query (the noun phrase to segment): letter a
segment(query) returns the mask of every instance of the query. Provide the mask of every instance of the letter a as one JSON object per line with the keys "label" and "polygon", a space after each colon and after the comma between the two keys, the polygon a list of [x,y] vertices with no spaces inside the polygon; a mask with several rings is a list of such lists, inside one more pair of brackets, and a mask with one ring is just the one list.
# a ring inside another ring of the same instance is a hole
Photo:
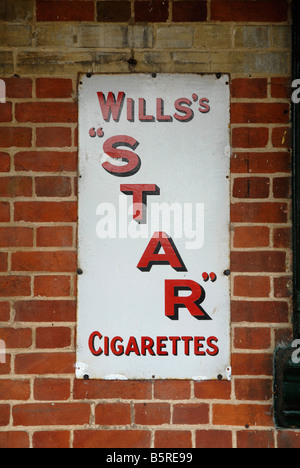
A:
{"label": "letter a", "polygon": [[[187,270],[173,241],[165,232],[155,232],[152,237],[137,267],[139,269],[144,272],[149,272],[153,265],[169,265],[178,272],[187,271]],[[161,247],[164,250],[165,254],[159,254]]]}

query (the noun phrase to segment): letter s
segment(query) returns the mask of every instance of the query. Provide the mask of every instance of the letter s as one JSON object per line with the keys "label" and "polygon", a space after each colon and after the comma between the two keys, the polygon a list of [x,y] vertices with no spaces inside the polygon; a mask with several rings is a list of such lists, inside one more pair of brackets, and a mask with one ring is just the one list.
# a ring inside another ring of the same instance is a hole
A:
{"label": "letter s", "polygon": [[103,145],[103,149],[104,153],[114,159],[118,159],[127,162],[127,164],[122,166],[114,165],[107,161],[106,161],[101,165],[106,171],[115,176],[122,177],[128,177],[133,175],[137,173],[141,166],[141,161],[139,157],[136,153],[126,150],[118,149],[119,146],[125,146],[135,150],[139,144],[139,142],[133,138],[129,136],[125,135],[117,135],[106,140]]}

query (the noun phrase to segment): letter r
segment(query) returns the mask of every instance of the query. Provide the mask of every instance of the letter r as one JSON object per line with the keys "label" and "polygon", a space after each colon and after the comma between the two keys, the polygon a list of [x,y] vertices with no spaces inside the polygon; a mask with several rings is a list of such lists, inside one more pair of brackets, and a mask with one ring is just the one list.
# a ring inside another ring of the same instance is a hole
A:
{"label": "letter r", "polygon": [[[179,308],[187,308],[191,315],[198,320],[212,320],[200,305],[205,300],[205,292],[201,285],[191,280],[165,280],[165,315],[172,320],[178,320],[178,312]],[[191,291],[190,296],[179,296],[179,291]]]}

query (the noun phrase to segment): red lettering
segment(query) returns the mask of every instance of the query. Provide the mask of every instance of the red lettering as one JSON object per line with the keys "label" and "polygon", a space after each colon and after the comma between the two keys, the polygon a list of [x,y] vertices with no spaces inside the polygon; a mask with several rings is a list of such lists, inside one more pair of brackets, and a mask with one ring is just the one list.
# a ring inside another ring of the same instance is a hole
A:
{"label": "red lettering", "polygon": [[91,352],[94,356],[100,356],[103,352],[102,348],[100,346],[97,351],[95,348],[95,339],[96,337],[100,339],[101,341],[102,337],[102,334],[101,336],[100,332],[95,331],[90,335],[88,345]]}
{"label": "red lettering", "polygon": [[160,189],[154,184],[124,184],[120,186],[121,192],[127,195],[133,195],[133,219],[139,223],[144,225],[147,221],[146,219],[147,217],[147,210],[146,212],[147,204],[147,195],[160,195]]}
{"label": "red lettering", "polygon": [[208,347],[212,349],[212,351],[211,352],[208,348],[206,351],[210,356],[214,356],[218,355],[219,351],[219,348],[212,342],[218,342],[218,339],[216,337],[212,336],[207,339],[207,343]]}
{"label": "red lettering", "polygon": [[171,336],[170,338],[169,336],[170,341],[172,341],[172,354],[176,356],[177,356],[178,352],[178,346],[177,346],[179,341],[181,341],[181,338],[179,337],[175,337]]}
{"label": "red lettering", "polygon": [[154,122],[155,120],[154,116],[152,115],[146,115],[146,102],[144,98],[139,98],[139,120],[142,122]]}
{"label": "red lettering", "polygon": [[155,352],[153,351],[154,341],[152,338],[148,337],[141,337],[141,353],[144,357],[146,355],[146,351],[148,351],[150,355],[155,356]]}
{"label": "red lettering", "polygon": [[202,113],[208,113],[210,110],[210,106],[208,105],[209,101],[210,100],[206,98],[202,98],[201,100],[200,98],[199,105],[200,105],[199,110]]}
{"label": "red lettering", "polygon": [[124,353],[124,348],[122,345],[118,345],[118,348],[116,348],[116,343],[119,341],[121,344],[123,341],[123,339],[121,337],[117,336],[118,337],[114,337],[111,341],[111,350],[114,355],[119,356],[123,355]]}
{"label": "red lettering", "polygon": [[184,349],[185,355],[189,356],[190,354],[190,342],[193,341],[193,337],[187,336],[183,336],[182,339],[184,342]]}
{"label": "red lettering", "polygon": [[109,122],[111,115],[116,122],[119,122],[124,102],[125,94],[124,92],[118,92],[118,96],[116,101],[115,96],[112,92],[108,92],[107,101],[103,92],[99,92],[97,93],[103,117],[106,122]]}
{"label": "red lettering", "polygon": [[139,157],[136,153],[126,150],[117,148],[120,146],[125,146],[135,150],[139,144],[135,139],[129,136],[125,135],[119,135],[110,138],[105,141],[103,145],[103,150],[106,154],[112,158],[121,160],[127,162],[127,164],[122,166],[114,165],[107,161],[102,164],[102,166],[106,171],[115,176],[122,177],[126,177],[131,176],[138,172],[141,166],[141,161]]}
{"label": "red lettering", "polygon": [[[172,320],[178,320],[178,314],[179,308],[187,308],[193,317],[199,320],[212,320],[200,305],[205,300],[205,292],[201,285],[191,280],[165,280],[165,315]],[[191,291],[190,296],[179,296],[179,291]]]}
{"label": "red lettering", "polygon": [[126,356],[128,356],[131,354],[129,353],[134,353],[138,356],[140,356],[140,353],[138,345],[136,340],[135,337],[130,337],[128,343],[125,353]]}
{"label": "red lettering", "polygon": [[194,340],[194,354],[197,355],[204,356],[207,354],[203,351],[201,351],[199,350],[203,348],[203,343],[202,345],[201,341],[205,341],[205,338],[203,337],[195,337]]}
{"label": "red lettering", "polygon": [[[183,114],[184,115],[181,115],[177,113],[174,114],[174,118],[179,121],[186,122],[188,122],[192,120],[194,116],[193,110],[189,107],[193,104],[192,103],[189,99],[185,98],[180,98],[175,101],[175,109]],[[188,107],[184,105],[182,104],[186,104]]]}
{"label": "red lettering", "polygon": [[[164,232],[155,232],[152,237],[144,253],[141,258],[137,268],[144,272],[149,272],[153,265],[169,265],[177,271],[187,271],[187,270],[172,239]],[[165,254],[159,254],[161,247],[164,250]]]}
{"label": "red lettering", "polygon": [[156,110],[157,114],[156,116],[158,121],[161,122],[172,122],[173,120],[171,116],[172,115],[164,115],[164,103],[163,99],[159,98],[157,98],[156,105]]}
{"label": "red lettering", "polygon": [[166,344],[162,342],[165,341],[166,341],[169,339],[165,336],[158,336],[157,339],[157,355],[162,356],[168,356],[168,352],[162,350],[166,348]]}

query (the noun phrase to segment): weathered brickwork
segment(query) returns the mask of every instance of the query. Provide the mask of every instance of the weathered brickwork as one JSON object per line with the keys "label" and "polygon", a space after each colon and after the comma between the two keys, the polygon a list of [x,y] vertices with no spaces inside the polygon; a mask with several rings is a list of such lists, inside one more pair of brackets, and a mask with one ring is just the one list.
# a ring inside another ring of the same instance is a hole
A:
{"label": "weathered brickwork", "polygon": [[[153,447],[157,448],[178,447],[300,447],[300,431],[276,430],[273,419],[273,355],[276,344],[292,340],[291,269],[291,148],[290,125],[291,46],[291,16],[289,0],[112,0],[2,0],[0,4],[0,78],[6,80],[7,104],[0,104],[0,336],[6,345],[6,363],[0,363],[0,447]],[[211,382],[177,381],[78,381],[74,377],[75,355],[77,242],[77,73],[229,73],[231,82],[231,127],[232,149],[231,176],[231,248],[232,380]]]}

